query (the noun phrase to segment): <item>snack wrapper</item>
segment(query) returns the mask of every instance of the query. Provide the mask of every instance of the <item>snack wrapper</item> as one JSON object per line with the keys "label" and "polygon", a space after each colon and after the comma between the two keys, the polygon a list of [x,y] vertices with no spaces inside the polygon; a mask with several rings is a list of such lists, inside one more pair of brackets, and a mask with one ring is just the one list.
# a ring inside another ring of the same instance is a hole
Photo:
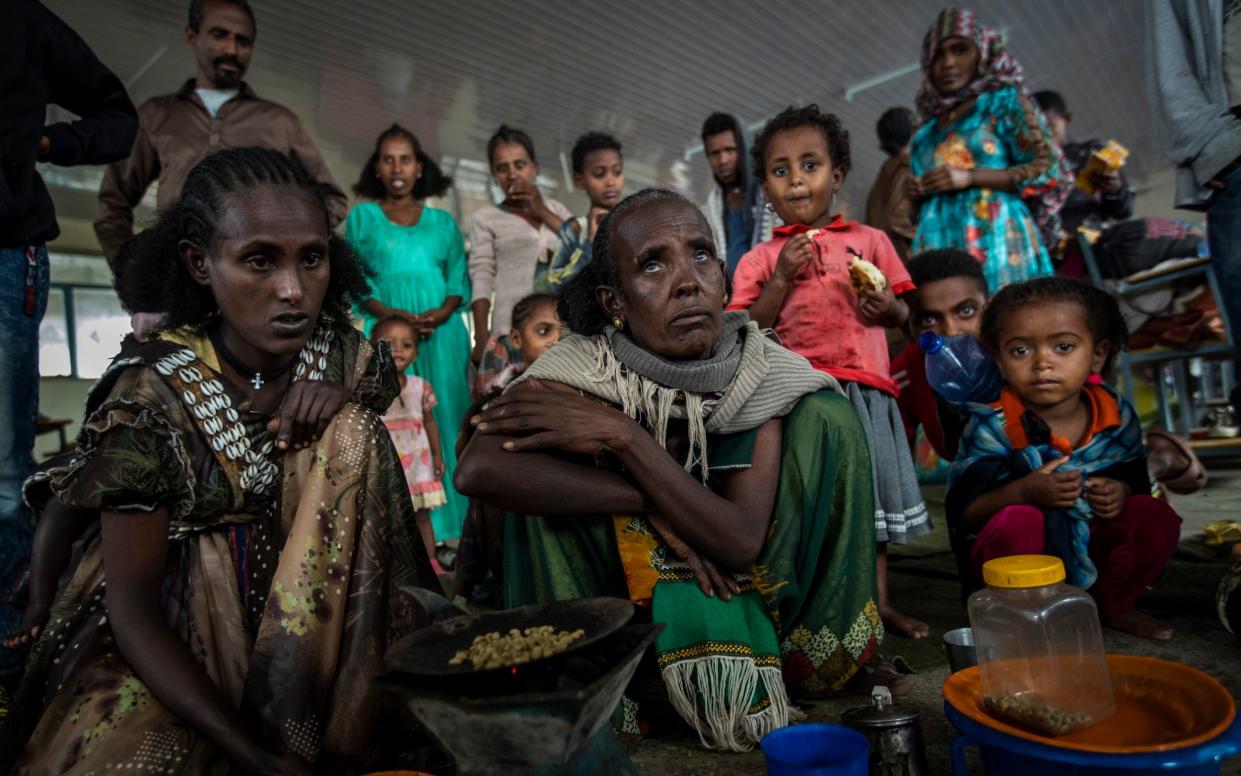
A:
{"label": "snack wrapper", "polygon": [[1116,171],[1124,166],[1129,151],[1115,140],[1109,140],[1104,147],[1096,150],[1091,156],[1077,178],[1075,184],[1077,188],[1088,194],[1093,194],[1097,190],[1092,177],[1097,173],[1107,171]]}

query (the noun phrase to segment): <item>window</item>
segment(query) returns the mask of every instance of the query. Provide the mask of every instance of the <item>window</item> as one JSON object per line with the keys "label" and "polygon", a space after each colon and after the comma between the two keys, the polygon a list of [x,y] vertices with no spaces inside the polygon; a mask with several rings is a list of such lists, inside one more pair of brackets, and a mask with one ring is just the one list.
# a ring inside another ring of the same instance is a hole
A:
{"label": "window", "polygon": [[131,331],[129,314],[124,311],[113,288],[72,287],[69,292],[73,301],[71,307],[74,312],[72,335],[76,346],[71,351],[75,357],[75,376],[92,379],[100,377],[120,348],[121,339]]}
{"label": "window", "polygon": [[112,286],[111,271],[102,257],[51,253],[51,285],[46,313],[40,328],[40,372],[43,377],[99,378],[119,349],[121,340],[130,330],[128,313],[124,311]]}
{"label": "window", "polygon": [[73,376],[73,371],[70,353],[65,297],[65,290],[53,287],[50,291],[45,315],[41,323],[39,334],[39,367],[42,376]]}

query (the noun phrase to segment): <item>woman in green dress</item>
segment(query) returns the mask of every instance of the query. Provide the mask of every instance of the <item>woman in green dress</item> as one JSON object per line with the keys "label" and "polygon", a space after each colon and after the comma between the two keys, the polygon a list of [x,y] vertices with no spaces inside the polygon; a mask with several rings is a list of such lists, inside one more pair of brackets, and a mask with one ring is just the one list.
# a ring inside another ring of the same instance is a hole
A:
{"label": "woman in green dress", "polygon": [[[473,420],[478,431],[463,454],[456,482],[463,493],[510,509],[504,567],[506,603],[513,605],[599,595],[623,596],[649,608],[654,621],[666,624],[654,647],[668,700],[709,747],[743,751],[794,715],[790,698],[838,693],[874,657],[883,632],[875,602],[873,499],[867,442],[856,415],[833,379],[765,337],[744,312],[724,314],[727,280],[708,225],[697,206],[673,192],[650,189],[622,201],[603,221],[593,244],[594,261],[563,290],[559,314],[574,332],[538,359],[517,383]],[[634,722],[634,705],[626,701],[615,721],[625,729]]]}
{"label": "woman in green dress", "polygon": [[433,410],[441,434],[447,503],[430,514],[437,542],[459,538],[468,503],[451,485],[456,465],[456,439],[471,398],[466,376],[470,347],[467,329],[458,312],[471,296],[463,236],[449,212],[424,205],[424,198],[443,195],[452,183],[421,148],[415,135],[396,124],[383,132],[353,191],[358,195],[375,201],[357,205],[350,213],[345,224],[345,237],[375,274],[372,296],[361,304],[367,336],[376,320],[393,315],[409,319],[424,340],[410,371],[430,383],[440,401]]}
{"label": "woman in green dress", "polygon": [[188,174],[180,200],[123,250],[117,289],[130,308],[164,314],[162,328],[142,343],[130,336],[87,400],[86,420],[72,459],[28,481],[26,495],[34,504],[53,495],[71,507],[98,513],[79,539],[77,560],[34,644],[0,739],[0,773],[81,774],[112,772],[301,774],[365,770],[373,755],[381,694],[369,681],[381,673],[385,645],[418,624],[416,602],[402,589],[436,584],[424,549],[413,532],[414,516],[396,453],[379,416],[398,391],[388,350],[374,350],[349,323],[350,307],[370,295],[363,271],[343,241],[331,235],[324,194],[299,162],[274,150],[242,148],[209,155]]}

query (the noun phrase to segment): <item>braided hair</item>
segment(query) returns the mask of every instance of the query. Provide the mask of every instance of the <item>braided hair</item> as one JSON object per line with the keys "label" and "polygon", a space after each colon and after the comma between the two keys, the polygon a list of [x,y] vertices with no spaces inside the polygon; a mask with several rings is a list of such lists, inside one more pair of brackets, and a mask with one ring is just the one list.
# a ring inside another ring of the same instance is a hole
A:
{"label": "braided hair", "polygon": [[[646,188],[622,200],[602,219],[592,244],[592,257],[589,263],[564,285],[560,293],[557,314],[573,333],[588,335],[602,334],[611,321],[597,300],[596,289],[601,286],[620,287],[613,247],[613,240],[617,223],[628,214],[646,205],[683,204],[691,207],[702,217],[696,205],[684,196],[672,190],[659,188]],[[726,291],[732,292],[728,277],[725,271]]]}
{"label": "braided hair", "polygon": [[982,315],[980,337],[984,344],[994,353],[999,351],[1000,328],[1004,316],[1027,306],[1060,302],[1074,304],[1081,308],[1082,314],[1095,344],[1107,343],[1108,352],[1100,373],[1107,373],[1118,353],[1123,349],[1128,336],[1128,329],[1116,298],[1109,293],[1077,279],[1063,276],[1049,276],[1005,286],[991,298]]}
{"label": "braided hair", "polygon": [[542,305],[549,305],[556,306],[558,300],[556,296],[546,293],[534,293],[524,297],[514,305],[511,315],[511,328],[519,330]]}
{"label": "braided hair", "polygon": [[117,258],[116,290],[124,306],[131,312],[152,312],[164,314],[162,329],[203,324],[219,310],[212,290],[194,280],[180,254],[179,243],[187,240],[212,257],[217,224],[236,206],[234,194],[263,186],[302,193],[310,197],[320,209],[328,236],[330,280],[321,312],[333,325],[348,326],[352,306],[370,297],[369,272],[342,238],[332,233],[326,187],[314,179],[295,155],[258,147],[221,150],[201,160],[188,174],[178,199],[160,213],[154,225],[125,243]]}
{"label": "braided hair", "polygon": [[416,160],[421,167],[421,174],[415,182],[411,194],[417,200],[444,195],[452,185],[453,179],[444,173],[439,166],[422,148],[416,136],[409,130],[395,123],[378,135],[373,152],[360,172],[359,178],[352,188],[353,192],[360,197],[379,201],[385,197],[386,191],[375,169],[384,143],[388,139],[401,138],[410,143]]}

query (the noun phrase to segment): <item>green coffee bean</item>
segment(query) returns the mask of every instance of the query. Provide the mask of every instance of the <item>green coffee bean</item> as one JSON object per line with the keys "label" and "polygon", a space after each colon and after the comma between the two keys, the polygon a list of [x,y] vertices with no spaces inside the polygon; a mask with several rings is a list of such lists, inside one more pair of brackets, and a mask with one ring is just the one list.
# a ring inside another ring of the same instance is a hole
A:
{"label": "green coffee bean", "polygon": [[495,632],[476,636],[467,650],[457,652],[449,661],[449,665],[460,665],[468,660],[475,670],[488,670],[505,666],[517,665],[552,656],[564,651],[574,642],[584,637],[584,630],[578,629],[572,632],[555,630],[554,626],[537,626],[520,630],[513,628],[505,635]]}
{"label": "green coffee bean", "polygon": [[1051,736],[1061,736],[1091,724],[1094,720],[1091,716],[1082,712],[1072,711],[1054,706],[1035,693],[999,693],[1001,694],[984,696],[984,707],[989,714]]}

